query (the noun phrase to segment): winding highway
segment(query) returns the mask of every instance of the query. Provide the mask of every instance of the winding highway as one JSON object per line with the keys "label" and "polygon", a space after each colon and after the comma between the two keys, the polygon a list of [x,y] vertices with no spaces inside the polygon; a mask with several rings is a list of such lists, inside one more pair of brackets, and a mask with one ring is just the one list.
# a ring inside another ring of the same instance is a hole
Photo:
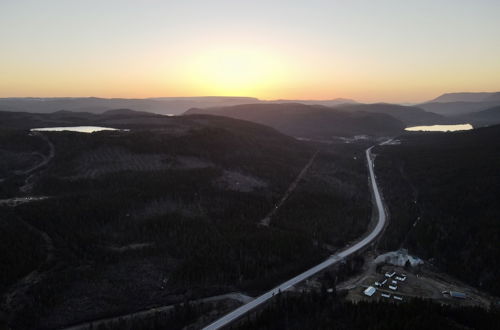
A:
{"label": "winding highway", "polygon": [[[370,244],[382,231],[386,222],[386,215],[379,189],[377,185],[374,170],[374,166],[371,151],[374,146],[366,149],[366,155],[372,192],[377,209],[378,217],[377,223],[373,230],[362,239],[346,249],[330,257],[321,263],[298,275],[249,302],[232,311],[204,328],[206,330],[211,330],[220,329],[228,325],[235,320],[241,317],[258,306],[268,301],[275,295],[286,290],[321,271],[337,263],[346,257],[356,252]],[[391,140],[381,143],[381,145],[389,143]]]}

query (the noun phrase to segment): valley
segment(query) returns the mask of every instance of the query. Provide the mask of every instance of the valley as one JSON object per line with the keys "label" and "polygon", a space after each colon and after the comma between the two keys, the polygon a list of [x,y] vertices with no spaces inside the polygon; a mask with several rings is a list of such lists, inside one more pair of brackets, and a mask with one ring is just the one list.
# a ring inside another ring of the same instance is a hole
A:
{"label": "valley", "polygon": [[[336,273],[334,290],[346,292],[345,302],[366,301],[361,292],[380,275],[380,270],[375,271],[369,257],[375,253],[405,247],[425,260],[425,268],[404,270],[413,276],[405,299],[424,298],[453,306],[463,306],[445,299],[439,289],[450,288],[465,291],[472,297],[473,286],[479,287],[477,303],[464,304],[486,308],[497,299],[485,293],[495,288],[472,281],[454,269],[423,245],[415,247],[412,236],[419,232],[413,229],[427,223],[426,217],[404,213],[421,207],[422,189],[416,186],[400,157],[433,134],[444,141],[432,148],[457,140],[464,152],[484,137],[485,141],[496,135],[496,127],[453,133],[406,133],[395,131],[396,140],[370,135],[371,128],[357,128],[342,136],[325,134],[320,126],[312,125],[296,139],[257,123],[203,114],[169,117],[128,110],[113,111],[101,115],[64,113],[47,116],[9,113],[2,136],[1,153],[9,156],[2,167],[1,225],[3,264],[2,310],[9,323],[19,328],[47,328],[89,329],[92,325],[112,329],[142,324],[143,329],[155,322],[216,329],[232,324],[245,325],[244,318],[257,316],[274,304],[275,296],[311,294],[325,286],[324,277]],[[61,125],[113,127],[117,129],[83,133],[64,130],[29,132],[30,127],[44,127]],[[439,151],[438,159],[453,152]],[[416,274],[427,276],[427,280],[416,280]],[[414,285],[423,281],[427,290]],[[423,163],[421,159],[412,161],[415,166]],[[382,194],[387,200],[387,206],[382,204]],[[487,153],[475,148],[481,157]],[[72,310],[80,310],[76,318]]]}

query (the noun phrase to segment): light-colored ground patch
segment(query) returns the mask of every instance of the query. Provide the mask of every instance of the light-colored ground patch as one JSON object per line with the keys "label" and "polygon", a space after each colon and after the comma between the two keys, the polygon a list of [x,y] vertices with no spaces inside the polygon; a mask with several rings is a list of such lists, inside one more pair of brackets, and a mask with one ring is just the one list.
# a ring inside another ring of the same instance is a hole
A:
{"label": "light-colored ground patch", "polygon": [[13,207],[17,206],[21,204],[37,201],[44,200],[50,198],[49,196],[30,196],[28,197],[17,197],[6,199],[0,199],[0,206],[9,206]]}
{"label": "light-colored ground patch", "polygon": [[265,188],[269,185],[266,182],[258,178],[248,175],[240,173],[242,172],[224,170],[222,175],[215,180],[215,184],[219,187],[228,190],[242,192],[250,192],[256,189],[261,188]]}
{"label": "light-colored ground patch", "polygon": [[91,151],[85,153],[76,160],[76,174],[71,177],[72,179],[83,178],[95,178],[106,174],[124,171],[142,171],[146,172],[163,170],[168,169],[192,169],[210,167],[214,165],[210,162],[194,157],[181,156],[173,157],[167,154],[155,154],[133,153],[123,148],[101,148]]}
{"label": "light-colored ground patch", "polygon": [[399,249],[401,250],[388,252],[380,255],[375,258],[374,262],[377,264],[381,263],[385,263],[397,266],[404,266],[407,261],[412,265],[410,266],[416,266],[424,262],[420,258],[409,255],[407,249]]}
{"label": "light-colored ground patch", "polygon": [[202,215],[204,213],[199,205],[192,204],[188,204],[181,201],[177,201],[167,198],[161,198],[150,201],[138,210],[130,214],[135,218],[149,218],[162,215],[175,213],[190,218]]}
{"label": "light-colored ground patch", "polygon": [[109,246],[106,248],[110,251],[120,253],[131,251],[140,250],[149,247],[153,245],[153,243],[133,243],[135,244],[130,244],[122,246]]}

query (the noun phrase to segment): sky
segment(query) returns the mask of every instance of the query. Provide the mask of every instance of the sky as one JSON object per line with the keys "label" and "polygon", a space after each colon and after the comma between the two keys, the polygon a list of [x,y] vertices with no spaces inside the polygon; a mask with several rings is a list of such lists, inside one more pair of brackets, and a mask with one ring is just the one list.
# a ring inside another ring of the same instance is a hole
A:
{"label": "sky", "polygon": [[83,96],[116,97],[203,96],[211,95],[250,96],[266,99],[317,99],[350,98],[364,102],[415,102],[429,100],[445,92],[476,91],[500,91],[500,0],[360,0],[250,1],[88,0],[84,1],[62,0],[0,0],[0,97],[24,97]]}

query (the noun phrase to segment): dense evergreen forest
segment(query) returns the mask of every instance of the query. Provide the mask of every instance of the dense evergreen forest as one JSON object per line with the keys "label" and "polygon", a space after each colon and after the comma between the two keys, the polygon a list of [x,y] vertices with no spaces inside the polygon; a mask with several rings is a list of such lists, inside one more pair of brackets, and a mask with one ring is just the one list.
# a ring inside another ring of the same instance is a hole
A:
{"label": "dense evergreen forest", "polygon": [[[9,324],[16,328],[35,329],[56,327],[234,291],[256,294],[318,262],[364,231],[369,220],[371,209],[362,144],[319,145],[301,142],[259,125],[220,117],[191,116],[179,118],[179,123],[169,121],[169,126],[87,134],[68,132],[49,132],[43,133],[55,147],[55,157],[34,176],[31,194],[48,198],[14,206],[0,206],[0,230],[2,308]],[[318,156],[296,190],[267,226],[259,225],[260,220],[271,210],[318,149]],[[5,189],[3,198],[19,196],[18,188],[27,177],[12,170],[6,169],[6,180],[14,184]],[[28,140],[41,146],[17,148],[2,145],[0,149],[25,154],[33,152],[49,153],[44,140],[32,135]],[[305,208],[316,208],[305,222]],[[26,131],[14,131],[13,135],[27,135]]]}
{"label": "dense evergreen forest", "polygon": [[352,303],[341,298],[342,293],[327,293],[325,289],[320,291],[304,292],[300,294],[286,293],[280,294],[266,307],[254,316],[249,316],[231,329],[245,330],[284,329],[327,329],[364,330],[437,329],[482,329],[487,330],[495,328],[500,320],[500,314],[498,310],[487,311],[481,308],[469,307],[452,307],[438,304],[428,300],[415,299],[403,303],[375,302],[366,302]]}
{"label": "dense evergreen forest", "polygon": [[382,238],[381,247],[391,250],[403,246],[456,277],[496,295],[500,295],[500,269],[497,264],[500,259],[500,206],[499,202],[500,190],[500,125],[463,132],[423,134],[411,134],[401,137],[401,145],[393,145],[377,148],[376,168],[385,199],[389,207],[391,221],[388,229]]}

